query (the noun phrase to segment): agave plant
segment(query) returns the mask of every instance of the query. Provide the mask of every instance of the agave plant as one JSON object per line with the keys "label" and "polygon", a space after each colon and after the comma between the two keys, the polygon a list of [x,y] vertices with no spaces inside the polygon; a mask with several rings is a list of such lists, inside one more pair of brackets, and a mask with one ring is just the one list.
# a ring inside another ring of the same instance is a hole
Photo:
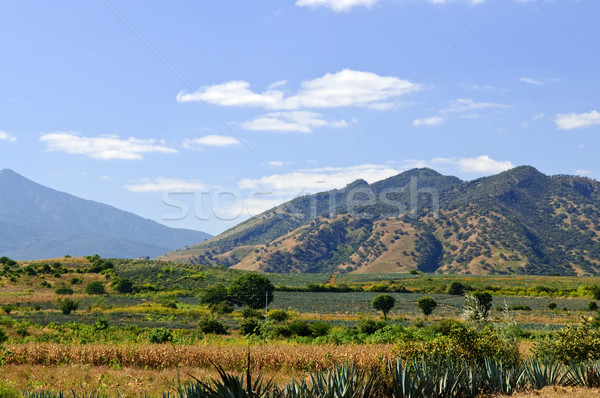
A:
{"label": "agave plant", "polygon": [[559,361],[555,359],[542,358],[542,359],[531,358],[524,363],[524,374],[531,387],[535,389],[541,389],[547,386],[564,385],[569,384],[571,371]]}
{"label": "agave plant", "polygon": [[79,394],[72,390],[69,394],[62,392],[58,392],[56,393],[44,390],[36,392],[24,392],[22,397],[29,398],[107,398],[107,396],[95,392],[89,393],[83,393]]}
{"label": "agave plant", "polygon": [[581,387],[593,388],[600,387],[600,361],[589,361],[587,362],[583,362],[575,363],[570,365],[570,384]]}
{"label": "agave plant", "polygon": [[484,381],[479,385],[484,385],[485,392],[496,394],[511,394],[524,388],[526,383],[525,371],[522,367],[508,366],[498,358],[489,357],[484,359],[483,368],[483,375]]}

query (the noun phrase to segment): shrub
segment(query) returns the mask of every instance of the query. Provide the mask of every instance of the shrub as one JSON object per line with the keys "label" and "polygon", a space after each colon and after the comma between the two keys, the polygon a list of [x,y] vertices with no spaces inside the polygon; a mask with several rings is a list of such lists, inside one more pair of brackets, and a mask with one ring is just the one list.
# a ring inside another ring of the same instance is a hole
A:
{"label": "shrub", "polygon": [[461,327],[463,325],[461,322],[451,319],[443,319],[429,326],[430,329],[436,333],[446,336],[450,335],[452,330],[457,327]]}
{"label": "shrub", "polygon": [[66,286],[60,286],[62,287],[58,287],[55,291],[56,294],[61,295],[69,295],[74,294],[74,290],[70,287]]}
{"label": "shrub", "polygon": [[447,294],[454,295],[462,295],[466,292],[466,287],[461,283],[457,281],[453,281],[448,287],[447,290]]}
{"label": "shrub", "polygon": [[437,302],[431,297],[427,296],[422,296],[424,297],[419,298],[417,302],[417,305],[421,310],[425,316],[426,316],[430,315],[437,306]]}
{"label": "shrub", "polygon": [[198,326],[200,330],[204,333],[209,334],[220,334],[222,335],[227,334],[227,330],[225,326],[222,322],[217,319],[213,317],[204,317],[199,320]]}
{"label": "shrub", "polygon": [[260,319],[264,319],[263,311],[254,309],[247,307],[242,310],[242,316],[244,319],[255,318]]}
{"label": "shrub", "polygon": [[550,303],[546,306],[551,310],[553,310],[557,308],[557,304],[553,302]]}
{"label": "shrub", "polygon": [[219,314],[228,314],[232,313],[234,309],[232,305],[231,305],[225,301],[218,303],[209,305],[209,308],[212,313]]}
{"label": "shrub", "polygon": [[331,328],[332,327],[328,324],[324,322],[315,322],[310,325],[311,332],[314,337],[320,337],[328,335]]}
{"label": "shrub", "polygon": [[5,330],[0,328],[0,344],[2,344],[8,340],[8,337],[5,331],[3,331]]}
{"label": "shrub", "polygon": [[117,282],[115,287],[118,292],[122,294],[130,294],[134,292],[134,286],[133,282],[129,279],[125,278],[126,279],[119,279]]}
{"label": "shrub", "polygon": [[12,305],[8,304],[4,304],[3,306],[2,304],[2,309],[6,314],[10,314],[14,309],[15,307]]}
{"label": "shrub", "polygon": [[283,337],[287,338],[292,336],[292,332],[287,325],[278,325],[274,328],[273,332],[275,336],[279,337]]}
{"label": "shrub", "polygon": [[86,285],[85,292],[90,295],[99,295],[106,294],[106,292],[105,287],[103,283],[99,281],[95,281],[97,282],[92,282]]}
{"label": "shrub", "polygon": [[553,337],[537,343],[534,349],[534,354],[539,357],[548,356],[557,358],[565,363],[589,360],[596,360],[600,359],[600,331],[593,329],[589,323],[585,319],[577,325],[571,324],[556,332]]}
{"label": "shrub", "polygon": [[246,318],[248,319],[244,319],[240,326],[240,333],[243,335],[251,335],[256,334],[257,336],[260,332],[261,323],[255,318]]}
{"label": "shrub", "polygon": [[171,298],[163,298],[161,301],[161,305],[166,308],[178,309],[177,303],[179,302],[175,299]]}
{"label": "shrub", "polygon": [[149,342],[155,344],[162,344],[173,341],[173,335],[171,331],[167,329],[163,328],[155,328],[157,329],[152,329],[149,334]]}
{"label": "shrub", "polygon": [[70,280],[70,284],[74,285],[79,284],[80,284],[84,281],[83,280],[82,278],[74,277]]}
{"label": "shrub", "polygon": [[529,307],[530,306],[519,304],[515,305],[512,305],[508,307],[509,310],[516,311],[518,310],[523,311],[529,311],[533,310]]}
{"label": "shrub", "polygon": [[76,301],[69,299],[65,299],[60,301],[59,308],[64,315],[69,315],[70,313],[78,309],[78,304]]}
{"label": "shrub", "polygon": [[310,324],[306,322],[300,320],[296,320],[288,324],[288,328],[293,335],[295,335],[303,337],[311,336],[312,332]]}
{"label": "shrub", "polygon": [[593,311],[597,311],[598,309],[598,305],[596,301],[590,301],[588,305],[588,310]]}
{"label": "shrub", "polygon": [[386,326],[386,323],[382,321],[376,321],[372,320],[368,319],[370,320],[361,320],[356,324],[357,328],[360,332],[368,335],[372,335],[372,334]]}
{"label": "shrub", "polygon": [[276,322],[283,322],[289,319],[289,314],[286,312],[282,310],[275,309],[268,312],[268,319]]}

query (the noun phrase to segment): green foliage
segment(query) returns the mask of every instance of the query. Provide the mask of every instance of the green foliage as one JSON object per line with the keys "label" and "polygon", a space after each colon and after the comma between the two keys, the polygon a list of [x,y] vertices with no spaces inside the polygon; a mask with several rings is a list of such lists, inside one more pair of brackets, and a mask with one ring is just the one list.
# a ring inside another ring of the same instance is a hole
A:
{"label": "green foliage", "polygon": [[548,303],[547,307],[549,308],[547,309],[553,310],[557,308],[557,304],[553,302],[549,303]]}
{"label": "green foliage", "polygon": [[99,273],[114,268],[114,263],[108,260],[102,258],[97,254],[93,256],[87,256],[86,259],[92,264],[86,271],[90,273]]}
{"label": "green foliage", "polygon": [[467,319],[477,321],[485,321],[487,317],[492,306],[492,301],[493,299],[490,293],[477,291],[470,294],[465,294],[465,303],[463,308],[463,312]]}
{"label": "green foliage", "polygon": [[74,294],[74,290],[70,287],[66,286],[61,286],[56,289],[55,292],[58,295],[69,295]]}
{"label": "green foliage", "polygon": [[590,322],[584,319],[579,324],[575,325],[571,324],[558,331],[550,338],[536,342],[534,353],[537,357],[542,357],[556,358],[564,363],[577,362],[588,360],[596,360],[600,359],[600,331],[591,327]]}
{"label": "green foliage", "polygon": [[288,328],[293,335],[304,337],[311,336],[312,332],[310,324],[304,321],[298,320],[296,320],[288,324]]}
{"label": "green foliage", "polygon": [[521,304],[516,304],[514,305],[510,305],[508,308],[508,310],[515,311],[529,311],[533,310],[529,306]]}
{"label": "green foliage", "polygon": [[454,295],[462,295],[464,294],[466,290],[466,286],[460,282],[456,281],[454,281],[448,286],[447,290],[447,294]]}
{"label": "green foliage", "polygon": [[70,312],[76,311],[78,308],[78,304],[76,301],[66,298],[68,299],[61,300],[59,304],[59,308],[61,312],[65,315],[68,315],[72,313]]}
{"label": "green foliage", "polygon": [[289,319],[289,314],[285,311],[276,309],[274,310],[270,310],[268,313],[268,319],[272,321],[279,322],[283,322]]}
{"label": "green foliage", "polygon": [[217,314],[229,314],[233,312],[234,310],[233,306],[228,303],[228,302],[224,301],[219,303],[209,305],[209,309],[212,313]]}
{"label": "green foliage", "polygon": [[268,303],[272,302],[274,287],[269,280],[269,279],[262,275],[255,273],[247,273],[241,275],[232,281],[228,289],[228,293],[230,298],[237,300],[239,304],[243,304],[255,309],[264,307]]}
{"label": "green foliage", "polygon": [[199,328],[203,333],[210,334],[215,334],[224,335],[228,333],[226,327],[221,321],[216,318],[212,317],[204,317],[199,320],[198,324]]}
{"label": "green foliage", "polygon": [[382,311],[385,320],[387,320],[387,314],[394,306],[396,301],[394,297],[388,294],[383,294],[375,297],[372,301],[372,307],[376,310]]}
{"label": "green foliage", "polygon": [[105,287],[103,283],[99,281],[95,281],[90,283],[86,285],[85,290],[86,293],[90,295],[99,295],[106,294],[106,292]]}
{"label": "green foliage", "polygon": [[115,286],[115,288],[119,293],[124,294],[130,294],[134,292],[134,284],[132,280],[127,278],[117,279]]}
{"label": "green foliage", "polygon": [[256,318],[257,319],[264,319],[264,312],[260,310],[251,308],[249,307],[245,307],[242,311],[241,313],[243,318],[246,319]]}
{"label": "green foliage", "polygon": [[5,343],[8,339],[8,337],[4,329],[0,328],[0,344],[1,344]]}
{"label": "green foliage", "polygon": [[597,311],[599,307],[596,301],[592,301],[588,303],[588,310],[591,311]]}
{"label": "green foliage", "polygon": [[173,334],[170,330],[163,328],[156,328],[151,330],[148,336],[149,342],[153,344],[162,344],[173,341]]}
{"label": "green foliage", "polygon": [[431,297],[427,296],[423,296],[417,300],[417,305],[421,310],[425,316],[426,316],[430,315],[437,306],[437,302]]}
{"label": "green foliage", "polygon": [[200,302],[204,304],[217,304],[223,302],[229,302],[229,295],[226,287],[223,284],[219,283],[206,288],[204,292],[200,298]]}
{"label": "green foliage", "polygon": [[261,322],[255,318],[246,318],[248,319],[244,319],[240,325],[240,333],[245,336],[250,335],[256,335],[260,334]]}
{"label": "green foliage", "polygon": [[376,321],[369,319],[367,320],[360,320],[356,325],[358,330],[362,333],[369,335],[371,335],[378,331],[386,326],[386,323],[382,321]]}

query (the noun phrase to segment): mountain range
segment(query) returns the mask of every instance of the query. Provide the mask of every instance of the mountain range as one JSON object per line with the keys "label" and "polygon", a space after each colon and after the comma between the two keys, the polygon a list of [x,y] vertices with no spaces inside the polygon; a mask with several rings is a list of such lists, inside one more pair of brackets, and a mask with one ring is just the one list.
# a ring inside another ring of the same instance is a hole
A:
{"label": "mountain range", "polygon": [[104,257],[125,258],[154,257],[162,253],[206,240],[212,236],[200,231],[171,228],[117,208],[54,190],[31,181],[11,170],[0,170],[0,252],[0,256],[7,256],[14,259],[25,259],[30,260],[59,257],[66,255],[78,256],[98,254]]}
{"label": "mountain range", "polygon": [[207,241],[162,255],[161,259],[207,265],[223,265],[239,269],[286,273],[346,272],[363,273],[389,273],[413,271],[471,274],[548,274],[579,275],[594,274],[600,272],[600,182],[583,177],[563,175],[548,176],[529,166],[521,166],[493,176],[466,181],[425,168],[414,169],[371,184],[359,179],[342,189],[299,197],[248,220]]}

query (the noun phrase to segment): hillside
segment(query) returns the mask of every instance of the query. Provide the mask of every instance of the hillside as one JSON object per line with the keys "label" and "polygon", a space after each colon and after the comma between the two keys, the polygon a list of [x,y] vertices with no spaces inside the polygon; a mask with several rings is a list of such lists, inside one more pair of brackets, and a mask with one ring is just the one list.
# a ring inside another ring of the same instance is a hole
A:
{"label": "hillside", "polygon": [[207,239],[210,235],[197,231],[170,228],[155,222],[101,203],[83,199],[42,186],[23,177],[11,170],[1,170],[0,178],[0,255],[16,259],[36,259],[57,257],[69,254],[75,256],[89,255],[97,253],[104,257],[132,258],[146,256],[153,257],[165,252]]}
{"label": "hillside", "polygon": [[210,265],[225,265],[240,269],[274,272],[350,272],[359,273],[404,272],[414,269],[429,272],[474,274],[552,274],[579,275],[599,273],[600,267],[600,183],[583,177],[567,176],[547,176],[532,167],[522,166],[496,175],[466,182],[454,177],[444,176],[430,169],[414,169],[372,184],[359,180],[342,189],[301,197],[266,212],[233,228],[214,238],[183,251],[176,251],[163,255],[163,259]]}

